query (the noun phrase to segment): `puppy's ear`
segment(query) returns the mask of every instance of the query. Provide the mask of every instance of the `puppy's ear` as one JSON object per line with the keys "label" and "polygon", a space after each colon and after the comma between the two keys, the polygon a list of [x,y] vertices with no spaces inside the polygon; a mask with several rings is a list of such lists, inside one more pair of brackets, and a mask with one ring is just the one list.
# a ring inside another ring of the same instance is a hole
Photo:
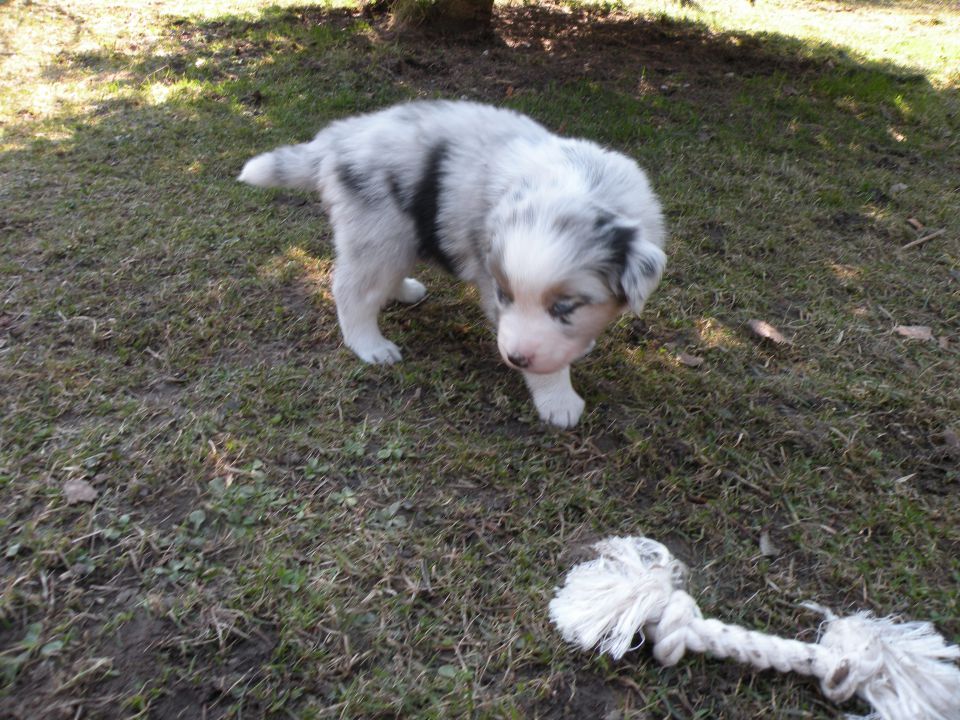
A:
{"label": "puppy's ear", "polygon": [[633,312],[640,313],[650,295],[659,284],[666,265],[666,255],[660,247],[644,239],[641,230],[637,229],[628,247],[621,279],[621,286],[628,305]]}
{"label": "puppy's ear", "polygon": [[647,299],[659,283],[666,265],[666,255],[660,247],[644,238],[644,232],[640,226],[623,218],[617,218],[608,213],[601,213],[594,227],[601,241],[610,251],[609,277],[611,282],[626,305],[637,314],[642,310]]}

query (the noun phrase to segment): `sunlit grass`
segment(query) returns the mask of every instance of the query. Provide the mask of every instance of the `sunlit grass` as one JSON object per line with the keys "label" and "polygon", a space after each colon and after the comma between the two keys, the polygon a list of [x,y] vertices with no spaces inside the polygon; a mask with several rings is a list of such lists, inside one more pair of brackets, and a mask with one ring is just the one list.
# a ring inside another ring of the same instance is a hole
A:
{"label": "sunlit grass", "polygon": [[627,0],[621,4],[587,1],[574,4],[620,6],[634,11],[675,19],[706,23],[712,30],[784,35],[809,43],[812,53],[823,43],[844,49],[858,60],[893,64],[924,75],[938,87],[960,85],[960,5],[947,1],[888,2],[865,0],[802,3],[774,0],[752,3],[745,0],[702,0],[684,3],[674,0]]}
{"label": "sunlit grass", "polygon": [[[254,20],[265,4],[258,0],[231,0],[215,3],[194,0],[173,5],[158,0],[143,2],[136,0],[89,0],[70,2],[31,2],[27,0],[16,0],[0,5],[0,36],[5,50],[0,55],[0,87],[5,101],[0,106],[0,123],[9,124],[24,120],[43,120],[68,112],[83,112],[110,95],[104,92],[106,83],[131,79],[128,66],[146,57],[161,61],[177,43],[170,43],[164,23],[174,17],[202,20],[230,16],[236,19]],[[278,0],[269,4],[276,9],[304,4],[295,0]],[[348,6],[353,3],[335,0],[317,4],[326,8]],[[150,89],[147,98],[155,102],[160,91]]]}
{"label": "sunlit grass", "polygon": [[732,330],[713,318],[704,318],[696,323],[701,343],[704,347],[709,348],[728,349],[743,347],[743,342]]}
{"label": "sunlit grass", "polygon": [[260,272],[262,277],[273,282],[289,282],[294,279],[303,282],[306,290],[311,296],[321,299],[325,302],[332,302],[331,285],[331,278],[332,260],[314,257],[301,247],[289,247],[283,253],[272,258],[264,265]]}

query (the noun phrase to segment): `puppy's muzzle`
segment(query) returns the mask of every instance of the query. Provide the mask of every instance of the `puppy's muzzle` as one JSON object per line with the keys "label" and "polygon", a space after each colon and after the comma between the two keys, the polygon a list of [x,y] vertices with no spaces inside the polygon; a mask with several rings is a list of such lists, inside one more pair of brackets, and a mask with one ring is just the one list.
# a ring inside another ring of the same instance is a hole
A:
{"label": "puppy's muzzle", "polygon": [[528,356],[520,354],[509,354],[506,358],[510,365],[517,369],[524,369],[529,367],[531,363],[531,358]]}

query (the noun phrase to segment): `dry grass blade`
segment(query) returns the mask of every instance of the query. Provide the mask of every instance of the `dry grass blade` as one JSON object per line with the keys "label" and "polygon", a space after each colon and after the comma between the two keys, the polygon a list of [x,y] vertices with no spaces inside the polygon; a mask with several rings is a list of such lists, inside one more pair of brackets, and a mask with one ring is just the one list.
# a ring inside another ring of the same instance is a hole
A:
{"label": "dry grass blade", "polygon": [[901,250],[909,249],[925,243],[946,233],[946,228],[941,228],[941,229],[931,232],[912,241],[902,246]]}

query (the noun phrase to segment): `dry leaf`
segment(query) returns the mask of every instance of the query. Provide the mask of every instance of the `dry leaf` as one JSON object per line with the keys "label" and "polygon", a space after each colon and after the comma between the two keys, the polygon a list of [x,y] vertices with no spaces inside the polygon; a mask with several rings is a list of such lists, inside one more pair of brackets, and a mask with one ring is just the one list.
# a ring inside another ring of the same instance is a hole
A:
{"label": "dry leaf", "polygon": [[931,328],[927,326],[907,326],[899,325],[892,328],[894,332],[906,338],[910,339],[930,341],[934,340]]}
{"label": "dry leaf", "polygon": [[938,346],[943,350],[950,350],[951,343],[949,338],[946,336],[941,336],[938,340]]}
{"label": "dry leaf", "polygon": [[94,502],[98,495],[98,491],[86,480],[74,478],[66,481],[62,486],[62,490],[68,504],[71,505],[83,502]]}
{"label": "dry leaf", "polygon": [[910,217],[905,221],[913,228],[918,232],[924,228],[924,224],[921,221],[914,217]]}
{"label": "dry leaf", "polygon": [[703,358],[689,354],[685,352],[680,352],[677,357],[678,361],[682,364],[688,367],[695,368],[701,366],[704,362]]}
{"label": "dry leaf", "polygon": [[759,541],[759,547],[761,555],[768,557],[774,557],[780,554],[779,549],[775,546],[770,537],[769,531],[764,530],[761,534]]}
{"label": "dry leaf", "polygon": [[960,436],[953,430],[948,428],[943,431],[942,436],[945,444],[952,449],[956,450],[960,450]]}
{"label": "dry leaf", "polygon": [[778,344],[792,344],[792,341],[783,336],[781,332],[775,327],[768,323],[762,320],[752,319],[748,323],[751,330],[758,336],[762,338],[768,339]]}

